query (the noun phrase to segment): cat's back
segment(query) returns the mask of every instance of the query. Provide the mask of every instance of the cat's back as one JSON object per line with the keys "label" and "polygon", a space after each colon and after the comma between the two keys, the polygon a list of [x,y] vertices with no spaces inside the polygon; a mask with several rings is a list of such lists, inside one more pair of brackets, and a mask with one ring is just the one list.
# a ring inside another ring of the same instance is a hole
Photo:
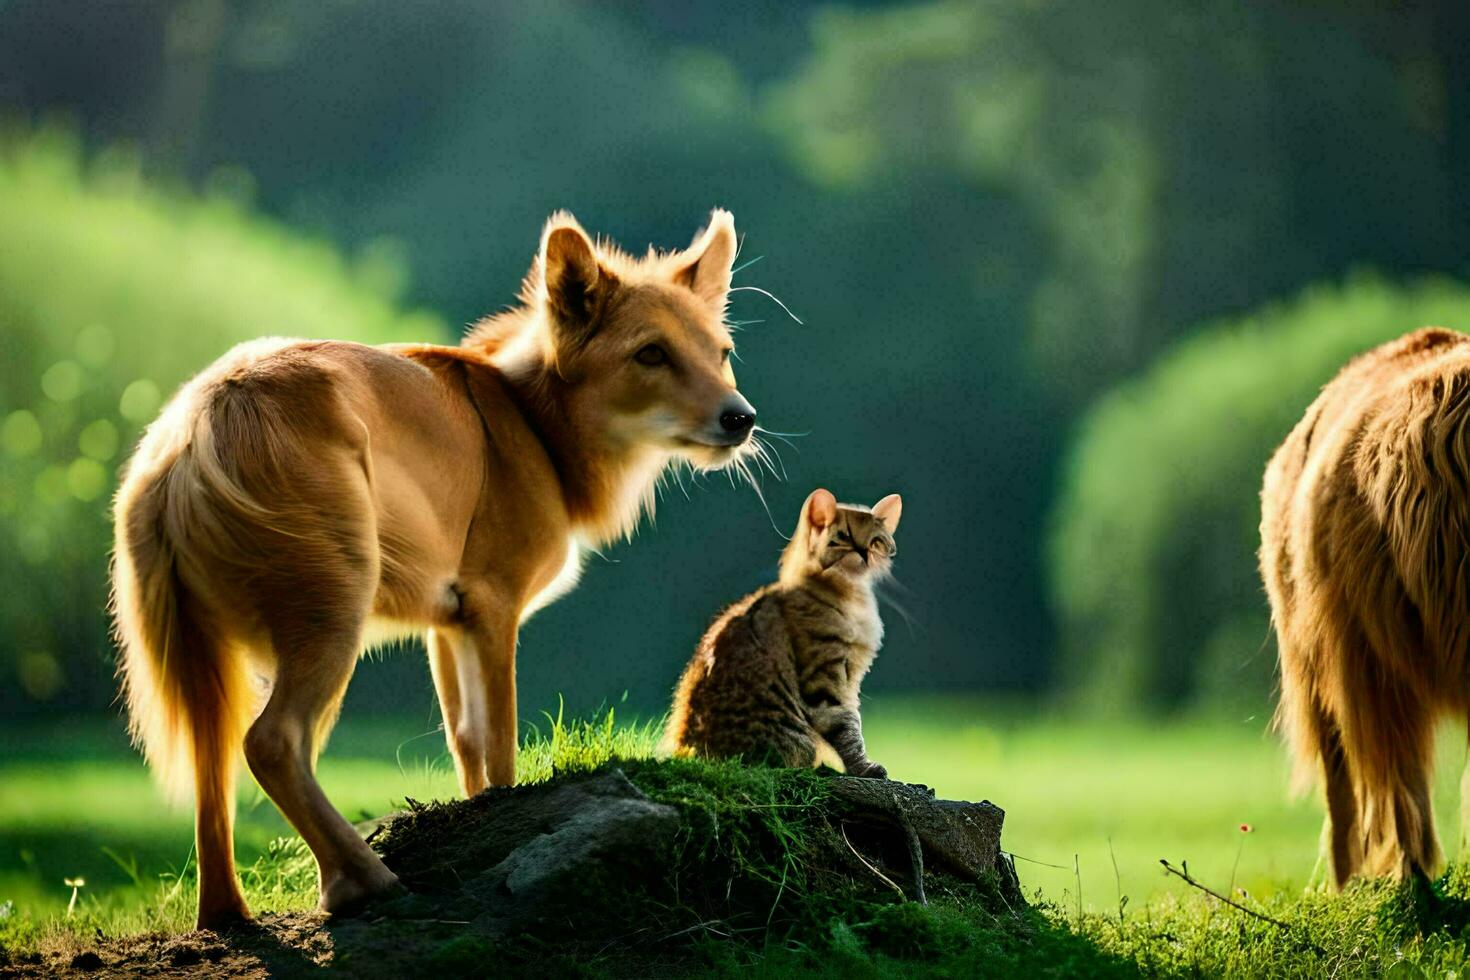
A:
{"label": "cat's back", "polygon": [[731,720],[767,712],[773,697],[780,701],[780,692],[795,689],[789,628],[786,621],[788,597],[780,586],[773,583],[729,606],[706,631],[678,684],[664,740],[667,751],[707,750],[705,743],[715,732],[728,730]]}

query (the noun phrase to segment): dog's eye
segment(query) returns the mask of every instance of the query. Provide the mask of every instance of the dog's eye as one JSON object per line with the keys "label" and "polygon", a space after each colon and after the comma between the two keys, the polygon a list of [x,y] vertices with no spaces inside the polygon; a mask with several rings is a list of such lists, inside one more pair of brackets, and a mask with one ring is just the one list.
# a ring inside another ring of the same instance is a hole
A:
{"label": "dog's eye", "polygon": [[663,348],[655,344],[649,344],[641,348],[635,355],[635,360],[642,365],[651,367],[667,364],[669,359],[667,354]]}

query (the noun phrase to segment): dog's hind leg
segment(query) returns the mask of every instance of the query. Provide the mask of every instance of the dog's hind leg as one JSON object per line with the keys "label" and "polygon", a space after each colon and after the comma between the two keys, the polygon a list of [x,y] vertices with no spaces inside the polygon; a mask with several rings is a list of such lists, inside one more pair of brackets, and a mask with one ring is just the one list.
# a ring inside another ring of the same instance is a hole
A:
{"label": "dog's hind leg", "polygon": [[366,898],[393,889],[397,880],[354,829],[331,805],[314,776],[315,755],[325,726],[335,714],[357,659],[361,623],[340,621],[331,626],[315,622],[309,636],[303,631],[276,640],[278,667],[272,693],[262,713],[248,731],[245,741],[246,759],[259,784],[313,851],[319,866],[321,907],[330,912],[348,911]]}

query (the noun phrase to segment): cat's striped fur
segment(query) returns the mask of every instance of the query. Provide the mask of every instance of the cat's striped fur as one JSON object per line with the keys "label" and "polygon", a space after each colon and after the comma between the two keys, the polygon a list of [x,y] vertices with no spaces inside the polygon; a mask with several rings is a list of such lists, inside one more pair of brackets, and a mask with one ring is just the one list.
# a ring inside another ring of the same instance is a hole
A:
{"label": "cat's striped fur", "polygon": [[884,767],[867,758],[861,727],[858,690],[881,645],[883,629],[874,594],[875,581],[887,573],[896,550],[893,537],[901,512],[901,498],[892,494],[871,508],[837,503],[832,494],[819,488],[806,500],[797,530],[783,554],[779,579],[725,609],[704,636],[677,687],[665,745],[674,754],[719,757],[737,756],[796,767],[826,765],[857,776],[887,777]]}

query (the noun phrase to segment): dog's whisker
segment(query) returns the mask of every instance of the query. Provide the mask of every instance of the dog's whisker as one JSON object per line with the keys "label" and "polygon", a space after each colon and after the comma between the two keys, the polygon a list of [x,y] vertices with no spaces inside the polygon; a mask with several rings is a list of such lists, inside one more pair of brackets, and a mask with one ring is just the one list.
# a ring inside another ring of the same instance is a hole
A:
{"label": "dog's whisker", "polygon": [[778,298],[773,294],[763,288],[754,286],[739,286],[730,288],[729,292],[753,291],[765,296],[774,302],[794,321],[800,325],[804,325],[804,322],[798,317]]}
{"label": "dog's whisker", "polygon": [[773,476],[777,475],[773,467],[770,459],[763,446],[757,441],[753,439],[750,454],[750,458],[755,462],[757,470],[764,470],[770,472]]}
{"label": "dog's whisker", "polygon": [[786,433],[776,432],[757,426],[755,430],[757,434],[770,436],[786,444],[799,454],[800,449],[791,439],[803,437],[811,434],[809,432],[803,433]]}
{"label": "dog's whisker", "polygon": [[762,507],[772,528],[779,537],[789,541],[790,537],[783,532],[775,521],[757,476],[752,472],[749,466],[750,459],[755,458],[755,452],[751,451],[748,456],[739,457],[732,461],[731,470],[739,473],[743,481],[749,484]]}
{"label": "dog's whisker", "polygon": [[[785,481],[789,479],[783,459],[778,450],[774,445],[764,441],[759,441],[759,448],[760,457],[771,470],[773,476],[777,476],[777,465],[779,465],[779,479]],[[774,455],[775,463],[771,461]]]}
{"label": "dog's whisker", "polygon": [[765,255],[760,255],[733,267],[731,271],[732,277],[761,261]]}
{"label": "dog's whisker", "polygon": [[758,447],[756,457],[761,465],[765,467],[775,479],[782,480],[786,479],[784,464],[778,469],[776,463],[773,459],[768,446],[762,443]]}

